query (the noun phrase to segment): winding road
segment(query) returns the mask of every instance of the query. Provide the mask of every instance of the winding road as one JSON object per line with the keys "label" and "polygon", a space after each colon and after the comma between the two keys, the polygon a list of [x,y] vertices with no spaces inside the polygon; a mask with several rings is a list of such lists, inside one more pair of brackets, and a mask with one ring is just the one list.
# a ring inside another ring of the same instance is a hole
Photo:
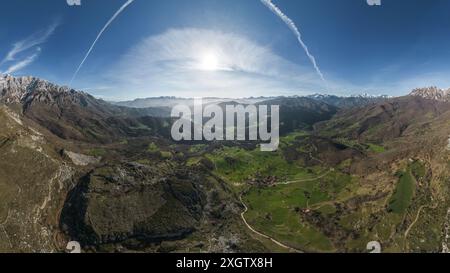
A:
{"label": "winding road", "polygon": [[415,219],[408,228],[405,232],[404,237],[407,238],[409,233],[413,227],[418,221],[420,217],[420,215],[423,209],[427,207],[428,206],[424,205],[420,207],[418,211]]}
{"label": "winding road", "polygon": [[[268,235],[262,233],[258,231],[249,224],[245,218],[245,214],[248,212],[248,208],[246,204],[244,202],[242,198],[242,197],[244,193],[242,193],[239,198],[241,203],[245,210],[241,213],[241,217],[243,222],[248,229],[259,236],[260,236],[271,241],[277,245],[288,250],[299,253],[303,253],[304,252],[300,250],[286,245],[280,242],[274,238]],[[299,180],[290,181],[282,182],[274,184],[275,185],[287,185],[305,182],[309,182],[318,180],[326,176],[331,172],[335,170],[332,168],[325,173],[315,178]]]}
{"label": "winding road", "polygon": [[243,205],[245,209],[244,210],[241,214],[241,217],[244,223],[248,229],[259,236],[260,236],[271,241],[277,245],[281,247],[289,250],[295,252],[299,253],[303,253],[302,251],[291,247],[284,244],[278,241],[272,237],[259,232],[249,225],[245,218],[245,214],[248,212],[248,208],[242,199],[242,194],[240,197],[240,201],[242,205]]}
{"label": "winding road", "polygon": [[308,179],[298,180],[289,181],[276,183],[273,185],[287,185],[299,183],[306,182],[310,182],[318,180],[326,176],[334,170],[332,167],[331,169],[326,172],[323,174],[317,177]]}

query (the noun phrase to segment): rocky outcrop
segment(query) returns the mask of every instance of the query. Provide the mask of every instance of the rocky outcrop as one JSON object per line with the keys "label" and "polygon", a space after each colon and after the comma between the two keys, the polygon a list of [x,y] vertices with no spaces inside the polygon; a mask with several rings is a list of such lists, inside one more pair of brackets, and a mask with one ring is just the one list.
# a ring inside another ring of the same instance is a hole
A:
{"label": "rocky outcrop", "polygon": [[427,99],[441,101],[450,102],[450,89],[444,90],[440,89],[436,87],[429,87],[427,88],[421,88],[415,89],[411,92],[411,96],[421,97]]}
{"label": "rocky outcrop", "polygon": [[96,157],[80,154],[68,151],[64,151],[64,155],[65,155],[70,158],[71,161],[77,166],[87,166],[92,164],[96,164],[100,162],[101,160],[101,158],[100,157]]}
{"label": "rocky outcrop", "polygon": [[183,169],[173,170],[132,163],[125,163],[118,165],[105,167],[97,169],[83,179],[70,195],[62,214],[61,227],[71,238],[81,242],[83,246],[98,246],[104,244],[124,242],[134,240],[144,243],[179,239],[195,231],[203,215],[203,210],[206,200],[205,194],[200,189],[201,178]]}
{"label": "rocky outcrop", "polygon": [[[10,104],[19,103],[25,103],[38,97],[39,101],[52,100],[55,96],[67,93],[72,95],[78,93],[85,96],[88,94],[77,92],[74,90],[67,87],[62,87],[41,79],[33,77],[15,77],[8,75],[0,75],[0,101],[4,103]],[[46,99],[42,96],[45,92],[47,94]]]}

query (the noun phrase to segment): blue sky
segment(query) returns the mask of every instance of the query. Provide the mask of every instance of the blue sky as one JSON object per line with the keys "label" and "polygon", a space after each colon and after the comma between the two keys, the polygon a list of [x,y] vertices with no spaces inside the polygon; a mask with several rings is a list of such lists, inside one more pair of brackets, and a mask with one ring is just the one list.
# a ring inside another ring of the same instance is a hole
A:
{"label": "blue sky", "polygon": [[[346,95],[359,93],[401,95],[408,93],[412,88],[433,85],[443,88],[450,88],[450,0],[382,0],[382,6],[368,6],[365,0],[272,0],[274,4],[296,24],[311,55],[307,56],[291,28],[259,0],[135,0],[111,24],[101,37],[71,86],[108,100],[119,100],[158,96],[208,96],[231,97],[280,95],[302,95],[316,93]],[[65,0],[0,0],[2,11],[0,18],[0,71],[18,76],[33,75],[64,85],[68,84],[92,43],[106,23],[127,0],[81,0],[82,6],[68,6]],[[313,66],[311,56],[315,59],[317,67]],[[323,73],[324,81],[318,74]]]}

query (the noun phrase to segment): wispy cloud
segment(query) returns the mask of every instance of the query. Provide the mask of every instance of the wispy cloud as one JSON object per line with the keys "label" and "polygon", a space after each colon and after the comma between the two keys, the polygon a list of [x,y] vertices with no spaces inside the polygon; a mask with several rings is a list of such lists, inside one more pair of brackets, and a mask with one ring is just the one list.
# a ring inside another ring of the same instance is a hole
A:
{"label": "wispy cloud", "polygon": [[[8,67],[4,73],[10,74],[18,71],[24,68],[29,65],[36,60],[39,55],[41,51],[41,45],[45,43],[54,32],[59,25],[59,21],[54,21],[56,22],[52,24],[47,28],[36,32],[24,39],[17,42],[13,44],[12,48],[0,62],[0,66],[9,64]],[[28,52],[27,56],[23,57],[21,56]],[[30,50],[32,53],[28,53]]]}
{"label": "wispy cloud", "polygon": [[[325,89],[324,84],[311,69],[291,62],[274,53],[271,48],[258,44],[243,36],[233,33],[201,29],[187,28],[189,29],[173,29],[159,35],[149,37],[141,42],[124,55],[106,76],[108,82],[113,82],[119,89],[133,90],[135,94],[127,93],[130,97],[140,97],[160,95],[193,96],[233,96],[237,97],[291,93],[312,92],[319,92]],[[202,66],[213,55],[215,71],[205,71]]]}
{"label": "wispy cloud", "polygon": [[113,22],[128,6],[134,2],[134,0],[127,0],[127,2],[121,6],[117,12],[113,15],[101,30],[94,41],[81,62],[77,69],[74,73],[68,86],[72,85],[73,82],[77,76],[79,72],[91,53],[98,41],[101,37],[103,34]]}
{"label": "wispy cloud", "polygon": [[53,34],[57,27],[58,27],[59,23],[54,23],[47,28],[34,33],[28,37],[18,42],[14,43],[13,48],[9,51],[5,57],[0,63],[0,65],[10,61],[14,61],[17,55],[32,48],[40,45],[46,42],[49,37]]}
{"label": "wispy cloud", "polygon": [[326,82],[326,81],[323,74],[320,69],[315,58],[310,52],[308,47],[304,41],[303,42],[302,36],[298,28],[295,23],[276,6],[272,1],[273,0],[261,0],[262,3],[267,7],[285,23],[291,30],[295,35],[298,41],[304,50],[311,62],[322,81]]}
{"label": "wispy cloud", "polygon": [[10,66],[9,67],[4,73],[7,74],[11,74],[16,72],[26,67],[35,61],[35,60],[39,55],[42,49],[38,48],[35,53],[17,62]]}

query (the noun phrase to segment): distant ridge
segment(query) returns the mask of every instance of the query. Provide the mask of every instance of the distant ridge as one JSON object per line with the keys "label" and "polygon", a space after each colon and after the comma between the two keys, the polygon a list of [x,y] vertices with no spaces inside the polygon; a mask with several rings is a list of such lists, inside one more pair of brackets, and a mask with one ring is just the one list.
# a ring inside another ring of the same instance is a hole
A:
{"label": "distant ridge", "polygon": [[[179,104],[188,105],[193,105],[194,98],[184,98],[168,96],[159,97],[141,98],[129,101],[111,102],[114,105],[127,107],[134,108],[162,107],[173,107]],[[235,99],[237,98],[227,98],[207,97],[202,98],[204,104],[219,103],[234,101],[244,104],[253,104],[268,100],[275,98],[276,97],[254,97]]]}
{"label": "distant ridge", "polygon": [[445,90],[437,88],[438,87],[429,87],[425,88],[418,88],[413,90],[410,95],[412,96],[421,97],[427,99],[437,100],[439,101],[450,102],[450,89]]}
{"label": "distant ridge", "polygon": [[[325,103],[340,108],[348,108],[361,106],[382,101],[390,97],[384,95],[376,96],[365,94],[360,95],[342,96],[319,94],[312,94],[314,95],[300,96],[297,95],[289,96],[251,97],[245,98],[224,98],[210,97],[202,98],[204,104],[217,103],[221,103],[233,101],[244,104],[257,104],[266,101],[270,101],[276,99],[287,99],[306,98]],[[189,105],[193,104],[193,98],[184,98],[169,96],[157,97],[141,98],[129,101],[111,102],[112,104],[120,106],[135,108],[160,107],[172,107],[178,104],[185,104]]]}
{"label": "distant ridge", "polygon": [[314,94],[306,97],[316,100],[332,105],[339,108],[348,108],[359,107],[384,101],[390,97],[386,95],[375,96],[367,94],[357,95],[345,96],[341,96],[321,94]]}

